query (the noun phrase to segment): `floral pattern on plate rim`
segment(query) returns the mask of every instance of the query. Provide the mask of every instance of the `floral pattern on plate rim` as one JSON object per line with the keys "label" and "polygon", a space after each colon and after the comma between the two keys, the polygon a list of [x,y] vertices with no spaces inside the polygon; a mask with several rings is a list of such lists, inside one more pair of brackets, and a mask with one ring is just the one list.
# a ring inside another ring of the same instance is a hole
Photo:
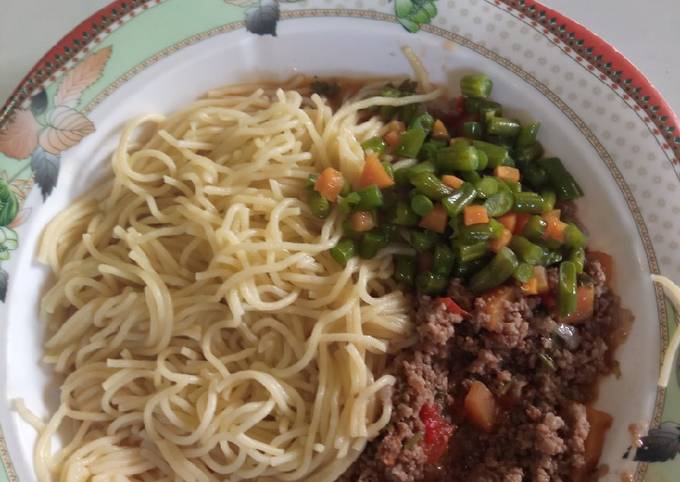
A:
{"label": "floral pattern on plate rim", "polygon": [[[23,202],[35,183],[45,200],[56,184],[62,152],[75,145],[94,131],[95,126],[77,107],[82,94],[100,78],[111,55],[111,46],[89,53],[91,44],[96,44],[97,36],[110,34],[113,26],[135,16],[139,9],[145,10],[163,0],[117,0],[97,13],[77,27],[39,61],[8,100],[0,113],[0,153],[20,161],[31,158],[21,169],[10,176],[5,170],[0,171],[0,263],[9,259],[10,252],[18,247],[18,235],[15,229],[26,221],[31,208],[23,208]],[[508,11],[540,32],[555,43],[564,43],[562,49],[615,90],[619,90],[621,98],[631,106],[649,127],[671,162],[677,167],[680,163],[680,135],[676,116],[640,72],[606,43],[583,27],[532,0],[484,0]],[[672,460],[680,451],[680,423],[664,422],[641,438],[642,445],[633,452],[632,460],[647,462]],[[294,3],[301,0],[224,0],[224,3],[244,7],[244,27],[251,32],[260,35],[276,35],[281,3]],[[415,33],[437,16],[436,0],[394,0],[394,19],[410,32]],[[0,265],[0,301],[4,301],[9,275]],[[53,96],[48,96],[45,86],[55,82],[59,70],[66,70]],[[84,52],[80,61],[69,68],[68,63]]]}

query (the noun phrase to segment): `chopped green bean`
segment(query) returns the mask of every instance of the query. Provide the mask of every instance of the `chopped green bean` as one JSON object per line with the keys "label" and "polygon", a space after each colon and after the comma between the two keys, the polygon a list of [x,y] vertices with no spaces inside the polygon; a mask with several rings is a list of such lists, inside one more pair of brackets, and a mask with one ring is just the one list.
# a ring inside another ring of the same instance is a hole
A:
{"label": "chopped green bean", "polygon": [[517,120],[500,117],[496,117],[494,116],[488,120],[486,127],[488,134],[506,137],[514,137],[518,135],[521,127]]}
{"label": "chopped green bean", "polygon": [[492,80],[483,74],[471,74],[463,77],[460,82],[461,93],[467,97],[471,97],[486,98],[490,96],[493,86]]}
{"label": "chopped green bean", "polygon": [[424,130],[426,134],[430,132],[434,123],[434,119],[429,113],[425,112],[425,113],[419,115],[412,120],[409,126],[409,129],[416,128],[420,128]]}
{"label": "chopped green bean", "polygon": [[544,150],[542,144],[538,142],[522,147],[515,147],[513,150],[513,154],[514,158],[518,161],[525,162],[529,162],[534,161],[540,158],[544,154]]}
{"label": "chopped green bean", "polygon": [[355,245],[353,240],[348,238],[344,238],[339,241],[336,246],[330,249],[330,253],[333,258],[336,262],[342,266],[345,266],[350,259],[355,255]]}
{"label": "chopped green bean", "polygon": [[490,218],[489,223],[489,225],[491,229],[492,235],[492,239],[497,239],[501,237],[505,228],[505,226],[494,218]]}
{"label": "chopped green bean", "polygon": [[405,283],[409,285],[413,285],[415,281],[416,271],[417,265],[415,256],[403,255],[396,255],[394,260],[395,264],[394,279],[398,282]]}
{"label": "chopped green bean", "polygon": [[380,249],[386,247],[389,243],[389,238],[384,231],[375,229],[364,234],[359,244],[358,252],[360,257],[364,259],[370,259],[374,257]]}
{"label": "chopped green bean", "polygon": [[486,153],[483,150],[477,149],[478,162],[478,166],[477,170],[482,171],[486,169],[488,165],[488,157]]}
{"label": "chopped green bean", "polygon": [[318,175],[316,174],[310,174],[307,179],[306,186],[309,189],[314,189],[316,183],[318,179]]}
{"label": "chopped green bean", "polygon": [[582,196],[583,192],[581,188],[572,176],[564,166],[559,158],[548,158],[537,161],[547,174],[549,183],[556,193],[558,199],[563,201],[576,199]]}
{"label": "chopped green bean", "polygon": [[540,216],[536,215],[532,215],[527,222],[524,227],[522,233],[525,237],[531,240],[542,240],[546,229],[547,229],[547,222]]}
{"label": "chopped green bean", "polygon": [[381,137],[377,136],[371,138],[367,140],[362,144],[362,148],[367,152],[372,152],[379,155],[384,153],[386,151],[387,145]]}
{"label": "chopped green bean", "polygon": [[381,207],[383,204],[383,196],[381,190],[375,185],[371,185],[356,192],[361,197],[355,208],[356,210],[367,211]]}
{"label": "chopped green bean", "polygon": [[338,208],[341,214],[346,215],[350,213],[359,202],[360,202],[361,198],[359,194],[355,192],[351,192],[343,197],[339,197],[337,203]]}
{"label": "chopped green bean", "polygon": [[532,213],[543,213],[543,199],[539,194],[528,191],[526,192],[518,192],[514,193],[514,205],[513,210],[517,212]]}
{"label": "chopped green bean", "polygon": [[430,212],[434,209],[434,205],[432,201],[428,197],[423,194],[417,194],[411,199],[410,204],[411,208],[414,213],[420,216],[424,216]]}
{"label": "chopped green bean", "polygon": [[436,171],[435,166],[432,162],[428,161],[423,161],[425,162],[420,162],[411,166],[407,168],[408,174],[409,179],[418,175],[426,172],[433,173]]}
{"label": "chopped green bean", "polygon": [[461,241],[466,244],[471,244],[480,241],[485,241],[489,239],[493,236],[493,231],[489,223],[479,224],[461,227],[460,232],[458,236]]}
{"label": "chopped green bean", "polygon": [[453,194],[443,199],[442,204],[449,216],[454,217],[458,215],[463,209],[466,206],[473,202],[477,194],[476,190],[470,183],[465,183],[457,190],[455,190]]}
{"label": "chopped green bean", "polygon": [[446,142],[441,141],[436,139],[430,139],[424,143],[418,155],[418,159],[424,161],[434,161],[436,158],[436,154],[438,150],[447,146]]}
{"label": "chopped green bean", "polygon": [[463,123],[462,127],[463,135],[468,138],[475,139],[481,139],[483,131],[482,128],[482,124],[479,122],[473,121],[469,121]]}
{"label": "chopped green bean", "polygon": [[584,247],[587,243],[587,239],[584,233],[573,223],[569,223],[565,228],[564,233],[564,237],[565,245],[569,247],[575,248]]}
{"label": "chopped green bean", "polygon": [[415,158],[423,145],[427,134],[423,128],[419,127],[414,127],[408,129],[400,135],[399,142],[395,150],[395,154],[398,156],[408,158]]}
{"label": "chopped green bean", "polygon": [[560,265],[559,274],[558,307],[560,317],[565,317],[576,311],[577,303],[577,297],[576,293],[577,289],[577,272],[576,265],[570,261],[563,261]]}
{"label": "chopped green bean", "polygon": [[326,218],[330,214],[331,208],[330,202],[326,198],[322,196],[316,191],[310,190],[308,194],[308,203],[311,211],[313,215],[319,218]]}
{"label": "chopped green bean", "polygon": [[465,112],[469,114],[476,114],[482,111],[492,111],[495,115],[502,116],[502,106],[498,103],[487,99],[476,97],[466,97],[464,106],[465,108]]}
{"label": "chopped green bean", "polygon": [[582,246],[577,248],[573,248],[570,252],[569,257],[569,261],[573,262],[576,267],[577,273],[581,274],[584,270],[586,255],[585,250]]}
{"label": "chopped green bean", "polygon": [[453,268],[455,260],[454,254],[450,248],[443,244],[438,244],[434,250],[432,271],[436,274],[444,276],[448,278]]}
{"label": "chopped green bean", "polygon": [[491,143],[478,140],[474,140],[472,144],[478,149],[484,151],[488,158],[488,165],[487,167],[492,169],[504,163],[509,157],[509,150],[505,147],[496,145]]}
{"label": "chopped green bean", "polygon": [[481,174],[477,171],[464,171],[466,172],[461,172],[457,174],[458,176],[466,182],[469,183],[474,186],[475,184],[479,182],[482,178]]}
{"label": "chopped green bean", "polygon": [[525,263],[520,263],[515,270],[512,275],[516,280],[522,283],[525,283],[530,280],[533,276],[534,272],[534,268],[531,264]]}
{"label": "chopped green bean", "polygon": [[534,122],[529,124],[523,125],[520,130],[517,138],[515,142],[515,146],[519,148],[526,147],[536,143],[537,137],[538,132],[540,128],[540,123]]}
{"label": "chopped green bean", "polygon": [[391,220],[394,224],[402,226],[414,226],[418,224],[419,218],[417,214],[412,210],[408,203],[402,201],[398,201],[395,205]]}
{"label": "chopped green bean", "polygon": [[474,184],[475,189],[478,191],[478,196],[483,199],[486,199],[493,195],[497,193],[499,189],[499,181],[495,177],[489,176],[483,176],[479,181]]}
{"label": "chopped green bean", "polygon": [[438,241],[438,236],[435,232],[428,230],[414,230],[409,233],[409,242],[411,246],[419,252],[424,252],[429,250],[433,248]]}
{"label": "chopped green bean", "polygon": [[501,190],[487,199],[484,203],[486,209],[489,216],[497,217],[505,214],[512,209],[514,200],[512,192],[508,189],[506,190]]}
{"label": "chopped green bean", "polygon": [[543,199],[543,207],[542,212],[547,212],[551,211],[555,208],[556,200],[556,195],[554,191],[548,190],[541,191],[541,196]]}
{"label": "chopped green bean", "polygon": [[473,244],[464,244],[456,241],[452,246],[459,262],[466,263],[483,257],[490,251],[486,241],[481,241]]}
{"label": "chopped green bean", "polygon": [[435,161],[436,167],[441,171],[449,172],[454,171],[473,171],[478,169],[479,163],[479,157],[476,150],[473,146],[458,144],[440,149],[437,153]]}
{"label": "chopped green bean", "polygon": [[418,288],[422,293],[431,295],[440,293],[445,290],[448,282],[447,277],[429,271],[418,274],[416,283]]}
{"label": "chopped green bean", "polygon": [[512,237],[509,247],[525,262],[532,265],[538,265],[543,261],[545,254],[542,247],[533,243],[523,236],[516,235]]}
{"label": "chopped green bean", "polygon": [[560,251],[549,249],[544,249],[544,258],[541,264],[544,266],[551,266],[560,262],[563,260],[563,256]]}
{"label": "chopped green bean", "polygon": [[522,192],[522,186],[520,182],[508,180],[504,180],[501,182],[505,183],[513,194]]}
{"label": "chopped green bean", "polygon": [[520,167],[522,178],[525,181],[534,189],[539,189],[546,185],[548,181],[547,173],[539,166],[534,162],[524,162]]}
{"label": "chopped green bean", "polygon": [[410,178],[411,184],[416,188],[418,192],[434,200],[438,200],[453,194],[453,190],[444,184],[432,173],[422,173]]}
{"label": "chopped green bean", "polygon": [[511,249],[503,246],[487,265],[474,275],[472,277],[470,281],[470,289],[475,293],[480,293],[498,286],[505,282],[513,273],[517,267],[519,263],[516,256]]}
{"label": "chopped green bean", "polygon": [[468,278],[474,274],[482,268],[486,264],[487,260],[485,256],[468,262],[459,262],[455,264],[453,269],[452,276],[458,278]]}

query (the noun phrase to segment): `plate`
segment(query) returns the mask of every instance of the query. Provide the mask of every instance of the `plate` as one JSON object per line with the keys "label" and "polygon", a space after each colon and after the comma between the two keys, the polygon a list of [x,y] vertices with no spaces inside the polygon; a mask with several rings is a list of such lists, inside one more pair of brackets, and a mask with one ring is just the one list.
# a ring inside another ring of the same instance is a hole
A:
{"label": "plate", "polygon": [[[296,73],[363,76],[411,74],[410,66],[400,50],[407,45],[416,51],[434,82],[455,87],[461,74],[480,70],[495,79],[494,96],[520,118],[542,121],[542,142],[567,163],[587,194],[579,205],[580,218],[589,229],[594,247],[610,252],[616,261],[614,287],[636,319],[627,342],[618,351],[622,376],[603,381],[597,403],[615,416],[601,461],[609,470],[602,480],[672,482],[680,471],[680,377],[675,366],[671,384],[665,391],[656,387],[660,359],[675,321],[675,312],[649,280],[650,272],[680,279],[680,257],[676,240],[680,230],[680,132],[677,118],[646,78],[612,47],[580,25],[533,1],[489,0],[424,1],[350,0],[203,0],[200,5],[180,0],[118,0],[76,27],[37,64],[6,103],[0,115],[0,327],[0,454],[2,462],[0,480],[34,480],[31,458],[35,433],[12,409],[12,400],[19,397],[41,417],[54,409],[58,395],[49,372],[40,362],[43,326],[36,309],[48,272],[34,261],[36,242],[47,221],[102,177],[121,126],[128,119],[141,113],[173,111],[213,87],[242,80],[285,79]],[[642,424],[648,448],[644,462],[631,441],[630,424]]]}

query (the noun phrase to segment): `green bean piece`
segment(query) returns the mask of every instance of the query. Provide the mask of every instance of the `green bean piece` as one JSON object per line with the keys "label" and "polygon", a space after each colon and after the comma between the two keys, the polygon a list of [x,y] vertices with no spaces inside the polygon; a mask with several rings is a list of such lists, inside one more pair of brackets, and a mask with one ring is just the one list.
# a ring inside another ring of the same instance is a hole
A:
{"label": "green bean piece", "polygon": [[464,103],[465,112],[469,114],[476,114],[481,112],[482,110],[487,111],[492,111],[495,115],[502,116],[502,107],[499,103],[492,101],[488,99],[477,97],[466,97]]}
{"label": "green bean piece", "polygon": [[417,287],[422,293],[431,295],[440,293],[446,289],[448,280],[446,276],[440,275],[429,271],[418,274],[416,283]]}
{"label": "green bean piece", "polygon": [[492,90],[493,84],[490,78],[483,74],[471,74],[463,77],[460,82],[461,93],[465,96],[470,97],[486,98],[490,96]]}
{"label": "green bean piece", "polygon": [[454,148],[460,148],[470,146],[472,145],[472,141],[469,139],[462,137],[456,137],[451,139],[449,145]]}
{"label": "green bean piece", "polygon": [[326,198],[322,196],[316,191],[310,189],[308,196],[308,203],[311,211],[313,215],[321,219],[326,218],[330,214],[331,208],[330,202]]}
{"label": "green bean piece", "polygon": [[389,238],[386,233],[380,230],[375,229],[363,235],[360,242],[358,251],[359,255],[362,259],[370,259],[374,257],[380,249],[386,247],[389,243]]}
{"label": "green bean piece", "polygon": [[493,231],[489,223],[479,224],[461,227],[458,237],[465,244],[472,244],[476,242],[489,240],[493,235]]}
{"label": "green bean piece", "polygon": [[525,192],[514,192],[514,205],[513,210],[517,212],[532,213],[543,213],[543,200],[541,196],[534,192],[529,191]]}
{"label": "green bean piece", "polygon": [[397,109],[398,116],[405,124],[410,125],[416,117],[423,113],[425,108],[420,104],[408,104],[402,106]]}
{"label": "green bean piece", "polygon": [[472,143],[474,147],[482,151],[484,151],[488,159],[488,163],[487,167],[492,169],[504,163],[509,157],[509,150],[505,147],[496,145],[491,143],[478,140],[474,140]]}
{"label": "green bean piece", "polygon": [[522,147],[515,147],[513,150],[513,156],[517,161],[528,162],[534,161],[542,157],[544,153],[544,149],[541,143],[538,142]]}
{"label": "green bean piece", "polygon": [[484,151],[477,149],[478,163],[478,171],[482,171],[486,169],[488,165],[488,157],[486,153]]}
{"label": "green bean piece", "polygon": [[548,190],[541,191],[541,196],[543,199],[543,213],[551,211],[555,208],[556,200],[556,195],[554,191]]}
{"label": "green bean piece", "polygon": [[385,236],[388,243],[397,240],[399,227],[398,225],[391,223],[383,223],[376,228],[377,231],[381,233]]}
{"label": "green bean piece", "polygon": [[569,223],[565,228],[564,233],[564,244],[569,247],[574,248],[585,247],[587,243],[587,238],[583,232],[573,223]]}
{"label": "green bean piece", "polygon": [[563,260],[563,256],[561,252],[556,250],[548,249],[544,249],[544,258],[541,264],[545,266],[551,266],[555,264],[559,263]]}
{"label": "green bean piece", "polygon": [[492,259],[489,263],[472,277],[469,284],[470,289],[475,293],[480,293],[496,287],[505,282],[513,273],[519,264],[519,262],[514,252],[507,247],[503,247]]}
{"label": "green bean piece", "polygon": [[359,202],[360,202],[361,198],[359,194],[355,192],[349,192],[346,196],[342,196],[338,198],[337,205],[339,210],[342,215],[346,215],[350,213]]}
{"label": "green bean piece", "polygon": [[516,235],[512,237],[509,247],[525,262],[532,265],[539,265],[544,259],[545,254],[542,247],[533,243],[523,236]]}
{"label": "green bean piece", "polygon": [[419,115],[414,118],[409,125],[409,129],[416,128],[420,128],[424,130],[428,135],[431,130],[434,123],[434,119],[429,113],[425,112],[425,113]]}
{"label": "green bean piece", "polygon": [[455,264],[452,273],[451,277],[462,278],[467,279],[481,269],[485,265],[487,261],[486,257],[482,257],[468,262],[459,262]]}
{"label": "green bean piece", "polygon": [[490,218],[489,222],[489,226],[491,229],[491,234],[492,232],[491,238],[493,239],[497,239],[501,237],[505,228],[504,225],[495,219],[494,218]]}
{"label": "green bean piece", "polygon": [[468,121],[463,123],[462,127],[463,135],[468,138],[475,139],[481,139],[483,131],[481,122],[472,121]]}
{"label": "green bean piece", "polygon": [[518,135],[521,127],[518,121],[502,117],[494,117],[490,118],[486,124],[486,129],[489,134],[512,138]]}
{"label": "green bean piece", "polygon": [[478,151],[472,146],[467,146],[459,144],[454,145],[440,149],[437,153],[435,161],[436,167],[441,171],[449,172],[456,171],[474,171],[478,169],[479,161]]}
{"label": "green bean piece", "polygon": [[507,180],[502,180],[501,182],[505,183],[513,194],[522,192],[522,186],[520,182],[513,181]]}
{"label": "green bean piece", "polygon": [[577,199],[583,195],[583,191],[573,177],[564,166],[559,158],[548,158],[537,161],[540,167],[544,169],[547,174],[549,183],[556,193],[558,199],[562,201]]}
{"label": "green bean piece", "polygon": [[534,266],[527,263],[520,263],[515,270],[512,275],[514,279],[515,279],[521,283],[525,283],[530,280],[533,276],[534,272]]}
{"label": "green bean piece", "polygon": [[434,209],[434,205],[432,201],[426,196],[422,194],[417,194],[411,199],[410,204],[412,211],[416,214],[420,216],[424,216],[430,212]]}
{"label": "green bean piece", "polygon": [[577,303],[577,269],[575,264],[570,261],[563,261],[560,265],[559,274],[558,307],[560,317],[565,317],[576,311]]}
{"label": "green bean piece", "polygon": [[540,128],[540,123],[534,122],[522,126],[518,134],[517,138],[515,142],[515,147],[521,148],[529,146],[536,143],[537,139],[537,135]]}
{"label": "green bean piece", "polygon": [[436,154],[439,149],[446,147],[447,143],[436,139],[430,139],[424,143],[418,155],[418,159],[422,161],[434,161],[436,158]]}
{"label": "green bean piece", "polygon": [[477,195],[476,189],[470,184],[466,182],[459,189],[455,190],[453,194],[447,197],[442,200],[442,205],[449,215],[449,216],[454,217],[458,215],[462,211],[464,207],[472,203]]}
{"label": "green bean piece", "polygon": [[417,127],[408,129],[400,135],[399,142],[395,150],[395,154],[398,156],[408,158],[415,158],[423,145],[427,134],[423,128]]}
{"label": "green bean piece", "polygon": [[438,200],[453,194],[453,190],[441,182],[437,177],[437,176],[431,173],[421,173],[410,178],[410,183],[416,188],[418,192],[428,197],[433,200]]}
{"label": "green bean piece", "polygon": [[403,255],[396,255],[394,260],[395,264],[394,279],[398,282],[404,283],[410,285],[414,285],[415,280],[417,264],[415,256]]}
{"label": "green bean piece", "polygon": [[306,183],[306,187],[309,189],[314,189],[316,183],[318,179],[318,175],[316,174],[310,174],[307,179]]}
{"label": "green bean piece", "polygon": [[448,226],[451,228],[452,232],[451,237],[454,238],[458,237],[463,226],[461,216],[451,216],[453,217],[449,217],[449,219]]}
{"label": "green bean piece", "polygon": [[488,243],[485,241],[480,241],[473,244],[464,244],[456,241],[452,246],[457,258],[460,262],[465,263],[484,257],[489,251]]}
{"label": "green bean piece", "polygon": [[411,246],[419,252],[424,252],[432,249],[439,239],[438,235],[435,232],[427,230],[414,230],[409,233],[409,242]]}
{"label": "green bean piece", "polygon": [[482,180],[482,175],[477,171],[464,171],[466,172],[461,172],[457,174],[460,178],[474,186],[477,183]]}
{"label": "green bean piece", "polygon": [[434,248],[433,261],[433,266],[432,270],[434,273],[448,278],[453,268],[455,257],[452,250],[447,246],[443,244],[439,244]]}
{"label": "green bean piece", "polygon": [[394,170],[394,181],[397,186],[403,186],[409,183],[410,172],[410,168],[406,167],[402,167]]}
{"label": "green bean piece", "polygon": [[547,229],[547,222],[540,216],[536,215],[532,215],[526,223],[522,231],[522,235],[531,240],[542,240],[546,229]]}
{"label": "green bean piece", "polygon": [[525,182],[529,184],[532,188],[536,189],[540,189],[548,183],[548,177],[546,172],[539,166],[534,162],[524,162],[520,167],[522,178]]}
{"label": "green bean piece", "polygon": [[475,188],[478,192],[478,196],[483,199],[486,199],[497,193],[499,189],[499,181],[495,177],[489,176],[483,176],[480,180],[473,184]]}
{"label": "green bean piece", "polygon": [[365,152],[372,152],[379,155],[383,154],[386,151],[387,145],[381,137],[377,136],[369,139],[362,143],[362,147]]}
{"label": "green bean piece", "polygon": [[506,190],[502,190],[488,198],[484,203],[486,209],[489,216],[496,217],[502,216],[512,209],[514,201],[513,193],[508,189]]}
{"label": "green bean piece", "polygon": [[345,266],[350,259],[355,255],[355,244],[353,240],[348,238],[344,238],[339,241],[336,246],[330,249],[330,253],[333,258],[336,262],[342,266]]}
{"label": "green bean piece", "polygon": [[508,157],[503,161],[502,165],[512,167],[516,167],[516,163],[515,161],[512,157]]}
{"label": "green bean piece", "polygon": [[355,208],[355,210],[366,211],[372,210],[381,207],[383,204],[383,196],[381,190],[375,185],[370,185],[356,192],[358,193],[360,199]]}
{"label": "green bean piece", "polygon": [[[393,106],[380,106],[380,116],[384,119],[390,119],[394,117],[397,111],[397,108]],[[384,97],[388,97],[395,98],[402,96],[402,92],[398,89],[394,87],[388,86],[381,91],[380,95]]]}
{"label": "green bean piece", "polygon": [[558,369],[557,368],[553,359],[549,354],[542,352],[537,354],[537,357],[543,367],[551,371],[555,371]]}
{"label": "green bean piece", "polygon": [[435,166],[432,162],[428,161],[424,161],[413,165],[408,168],[408,176],[409,180],[414,177],[420,174],[430,172],[428,173],[433,173],[436,171]]}
{"label": "green bean piece", "polygon": [[402,226],[414,226],[418,224],[419,220],[418,216],[411,208],[409,204],[403,201],[398,201],[395,205],[395,207],[391,217],[391,222],[397,225]]}
{"label": "green bean piece", "polygon": [[576,267],[577,273],[579,274],[583,273],[584,269],[585,262],[586,256],[585,249],[582,247],[572,248],[569,255],[569,261],[573,262]]}

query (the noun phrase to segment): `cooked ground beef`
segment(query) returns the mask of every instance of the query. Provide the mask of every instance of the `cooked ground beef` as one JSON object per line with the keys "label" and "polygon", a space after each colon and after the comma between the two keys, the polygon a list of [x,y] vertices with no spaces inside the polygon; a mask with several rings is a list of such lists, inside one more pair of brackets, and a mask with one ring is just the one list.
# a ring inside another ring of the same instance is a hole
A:
{"label": "cooked ground beef", "polygon": [[[589,430],[585,406],[594,399],[598,378],[611,372],[608,339],[617,322],[618,302],[607,286],[605,274],[599,262],[588,260],[585,270],[595,285],[595,308],[591,321],[562,327],[550,314],[551,299],[522,295],[517,287],[507,287],[507,298],[502,301],[502,322],[491,316],[485,297],[474,297],[459,280],[452,280],[448,294],[461,307],[470,311],[470,317],[450,313],[443,302],[423,296],[419,299],[415,318],[419,339],[415,345],[399,354],[391,365],[398,381],[393,392],[394,411],[391,422],[379,439],[373,440],[359,459],[340,479],[344,482],[404,482],[427,481],[484,482],[572,482],[573,474],[584,469],[585,443]],[[439,406],[443,419],[455,429],[445,453],[436,464],[430,463],[423,438],[426,428],[420,416],[424,406]],[[473,382],[483,382],[500,406],[492,429],[486,432],[466,419],[463,401]],[[550,284],[556,284],[556,272],[548,274]]]}

